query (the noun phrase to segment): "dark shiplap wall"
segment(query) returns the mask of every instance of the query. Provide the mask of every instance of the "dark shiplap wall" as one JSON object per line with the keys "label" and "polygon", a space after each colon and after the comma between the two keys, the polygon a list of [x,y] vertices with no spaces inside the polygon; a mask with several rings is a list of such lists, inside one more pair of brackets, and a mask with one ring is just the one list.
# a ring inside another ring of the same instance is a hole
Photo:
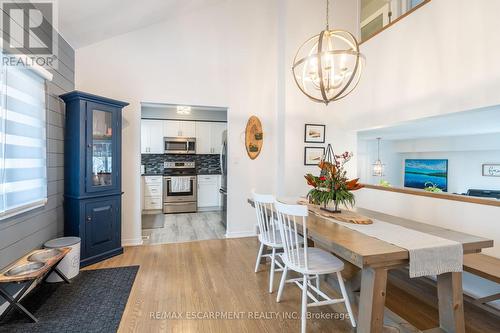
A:
{"label": "dark shiplap wall", "polygon": [[64,139],[65,105],[58,97],[62,93],[74,90],[74,49],[59,35],[58,50],[58,68],[49,70],[54,76],[52,82],[48,83],[47,112],[47,125],[48,201],[45,207],[38,209],[4,220],[0,220],[0,269],[4,267],[29,251],[42,245],[45,241],[62,235],[64,222],[63,209],[64,173]]}

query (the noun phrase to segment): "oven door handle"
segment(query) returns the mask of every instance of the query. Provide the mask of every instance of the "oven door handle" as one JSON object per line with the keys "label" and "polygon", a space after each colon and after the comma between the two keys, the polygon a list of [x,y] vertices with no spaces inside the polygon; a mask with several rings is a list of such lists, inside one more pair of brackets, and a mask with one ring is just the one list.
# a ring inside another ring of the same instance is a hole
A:
{"label": "oven door handle", "polygon": [[[172,177],[188,177],[186,176],[166,176],[164,177],[163,178],[163,179],[169,181],[167,180],[172,180]],[[197,176],[189,176],[190,178],[190,180],[196,180],[197,178]]]}

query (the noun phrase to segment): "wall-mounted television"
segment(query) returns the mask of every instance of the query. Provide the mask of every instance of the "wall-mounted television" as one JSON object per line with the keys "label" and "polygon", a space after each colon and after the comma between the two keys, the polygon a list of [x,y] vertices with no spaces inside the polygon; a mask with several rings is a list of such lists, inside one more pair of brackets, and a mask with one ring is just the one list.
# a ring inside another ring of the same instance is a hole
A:
{"label": "wall-mounted television", "polygon": [[423,189],[428,186],[432,186],[431,183],[445,192],[447,191],[448,183],[448,159],[405,159],[404,180],[404,186],[407,187]]}

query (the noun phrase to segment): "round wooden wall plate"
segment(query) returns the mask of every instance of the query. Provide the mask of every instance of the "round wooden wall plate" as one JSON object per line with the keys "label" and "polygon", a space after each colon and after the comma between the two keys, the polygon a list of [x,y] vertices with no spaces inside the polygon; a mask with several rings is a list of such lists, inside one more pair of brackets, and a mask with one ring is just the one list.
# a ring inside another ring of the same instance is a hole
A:
{"label": "round wooden wall plate", "polygon": [[261,123],[258,117],[254,116],[251,116],[248,121],[246,126],[245,143],[248,156],[253,160],[258,157],[262,149],[264,136]]}

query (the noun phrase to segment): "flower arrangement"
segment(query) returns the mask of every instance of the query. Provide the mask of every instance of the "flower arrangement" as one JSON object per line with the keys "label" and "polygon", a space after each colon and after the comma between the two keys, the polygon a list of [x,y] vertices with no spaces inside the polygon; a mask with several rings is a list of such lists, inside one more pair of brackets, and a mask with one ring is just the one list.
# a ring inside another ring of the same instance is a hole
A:
{"label": "flower arrangement", "polygon": [[[364,186],[358,183],[359,178],[348,180],[347,173],[344,167],[347,162],[352,158],[353,154],[348,152],[338,155],[333,154],[333,161],[330,162],[323,159],[318,165],[321,170],[320,176],[318,177],[308,174],[304,176],[307,181],[308,185],[314,187],[309,192],[307,196],[310,202],[317,205],[323,205],[322,209],[336,213],[340,213],[339,206],[342,205],[352,207],[355,203],[355,198],[352,191],[360,189]],[[326,209],[330,202],[334,202],[334,210]]]}

